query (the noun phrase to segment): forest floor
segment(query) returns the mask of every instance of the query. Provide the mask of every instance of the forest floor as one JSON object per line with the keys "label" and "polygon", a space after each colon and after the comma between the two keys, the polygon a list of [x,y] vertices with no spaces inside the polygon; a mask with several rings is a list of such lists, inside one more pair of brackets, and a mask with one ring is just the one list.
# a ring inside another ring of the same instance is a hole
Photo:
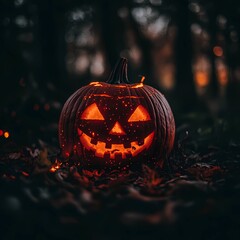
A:
{"label": "forest floor", "polygon": [[190,114],[177,121],[177,130],[174,150],[162,169],[153,170],[143,164],[141,171],[113,171],[107,174],[102,171],[88,171],[71,164],[62,163],[59,159],[59,150],[57,146],[42,141],[37,145],[24,146],[8,141],[1,145],[0,152],[0,231],[1,239],[35,239],[39,240],[50,239],[174,239],[240,239],[240,143],[237,130],[238,121],[219,119],[214,120],[209,117],[201,117],[195,114]]}

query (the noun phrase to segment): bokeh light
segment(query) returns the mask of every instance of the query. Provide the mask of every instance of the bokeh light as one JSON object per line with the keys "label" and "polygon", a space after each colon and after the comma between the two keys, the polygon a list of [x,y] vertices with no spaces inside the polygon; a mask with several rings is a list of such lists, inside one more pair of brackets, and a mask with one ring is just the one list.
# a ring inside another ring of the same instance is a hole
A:
{"label": "bokeh light", "polygon": [[4,136],[5,138],[9,138],[10,136],[9,132],[5,131],[7,132],[4,132]]}
{"label": "bokeh light", "polygon": [[223,54],[223,49],[219,46],[215,46],[213,49],[214,54],[218,57],[221,57]]}

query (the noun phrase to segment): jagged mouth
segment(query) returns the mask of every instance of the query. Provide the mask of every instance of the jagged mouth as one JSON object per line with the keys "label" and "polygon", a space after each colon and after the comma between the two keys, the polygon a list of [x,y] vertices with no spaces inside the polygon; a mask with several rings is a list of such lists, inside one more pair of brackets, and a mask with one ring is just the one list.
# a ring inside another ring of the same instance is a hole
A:
{"label": "jagged mouth", "polygon": [[94,152],[95,156],[100,158],[111,159],[124,159],[134,157],[136,156],[144,150],[149,148],[151,146],[154,136],[154,132],[151,132],[148,136],[144,138],[143,142],[133,141],[134,142],[130,142],[126,148],[126,144],[110,144],[110,145],[105,142],[101,141],[97,141],[94,139],[90,137],[78,128],[78,134],[80,138],[80,140],[84,147],[89,151],[90,151]]}

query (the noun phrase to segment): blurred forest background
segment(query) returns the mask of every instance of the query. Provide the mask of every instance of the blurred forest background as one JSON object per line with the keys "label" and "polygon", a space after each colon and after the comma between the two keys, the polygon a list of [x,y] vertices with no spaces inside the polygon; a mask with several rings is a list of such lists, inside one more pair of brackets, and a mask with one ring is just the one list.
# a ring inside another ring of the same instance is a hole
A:
{"label": "blurred forest background", "polygon": [[238,126],[240,84],[240,0],[234,0],[223,1],[213,0],[100,0],[0,0],[0,71],[1,87],[0,116],[0,137],[2,142],[11,138],[23,143],[27,143],[39,138],[48,141],[57,142],[57,128],[59,115],[62,107],[67,98],[80,87],[92,81],[105,81],[114,65],[120,56],[128,58],[129,62],[129,79],[133,82],[138,82],[141,74],[146,77],[145,83],[157,88],[165,94],[174,112],[178,125],[181,118],[184,114],[201,113],[193,115],[199,120],[199,116],[207,116],[211,119],[231,119],[233,126]]}

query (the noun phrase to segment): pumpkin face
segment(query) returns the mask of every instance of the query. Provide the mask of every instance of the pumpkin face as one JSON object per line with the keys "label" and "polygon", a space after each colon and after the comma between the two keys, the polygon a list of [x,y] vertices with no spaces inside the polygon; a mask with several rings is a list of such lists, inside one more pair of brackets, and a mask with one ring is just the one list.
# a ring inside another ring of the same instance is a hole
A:
{"label": "pumpkin face", "polygon": [[[155,89],[142,83],[136,84],[132,84],[122,83],[122,79],[127,76],[123,74],[126,70],[126,60],[122,58],[110,77],[115,83],[93,82],[79,90],[71,96],[65,104],[62,111],[59,124],[59,137],[62,150],[64,156],[68,156],[72,153],[78,156],[81,163],[92,167],[105,166],[103,167],[116,166],[128,166],[136,162],[144,162],[145,160],[152,163],[158,163],[162,162],[170,151],[173,145],[175,130],[174,119],[170,107],[161,93]],[[116,84],[116,80],[121,82]]]}
{"label": "pumpkin face", "polygon": [[[79,138],[81,143],[85,148],[88,151],[94,152],[94,156],[107,159],[124,159],[134,157],[141,153],[143,151],[149,149],[152,143],[154,135],[154,126],[149,113],[141,102],[141,97],[128,96],[116,97],[105,94],[103,97],[102,94],[93,94],[88,96],[89,105],[85,108],[80,116],[79,125],[77,129]],[[111,105],[109,107],[109,101],[111,101]]]}

